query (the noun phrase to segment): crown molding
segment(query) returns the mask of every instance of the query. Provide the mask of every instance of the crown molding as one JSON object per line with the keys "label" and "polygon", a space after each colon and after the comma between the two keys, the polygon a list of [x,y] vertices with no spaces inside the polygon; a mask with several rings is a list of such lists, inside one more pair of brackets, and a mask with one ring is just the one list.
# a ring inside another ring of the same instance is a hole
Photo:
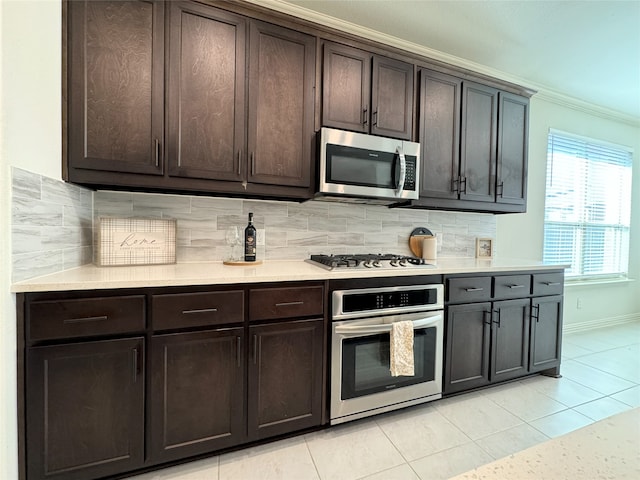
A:
{"label": "crown molding", "polygon": [[300,6],[291,4],[283,0],[244,0],[245,2],[261,6],[285,14],[364,38],[461,68],[469,70],[528,88],[537,91],[536,97],[552,103],[606,119],[623,123],[636,127],[640,127],[640,118],[611,109],[590,103],[560,92],[545,85],[535,83],[511,74],[421,45],[410,42],[349,22],[316,12]]}

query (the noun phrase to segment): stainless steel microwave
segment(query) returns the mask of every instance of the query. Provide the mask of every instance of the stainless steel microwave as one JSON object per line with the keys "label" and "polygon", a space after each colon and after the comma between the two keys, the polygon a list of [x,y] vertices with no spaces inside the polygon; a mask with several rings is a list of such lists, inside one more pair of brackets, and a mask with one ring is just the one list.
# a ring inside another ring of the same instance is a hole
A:
{"label": "stainless steel microwave", "polygon": [[419,164],[420,147],[418,143],[345,131],[323,127],[320,132],[319,151],[319,184],[315,199],[320,199],[362,203],[392,204],[418,198]]}

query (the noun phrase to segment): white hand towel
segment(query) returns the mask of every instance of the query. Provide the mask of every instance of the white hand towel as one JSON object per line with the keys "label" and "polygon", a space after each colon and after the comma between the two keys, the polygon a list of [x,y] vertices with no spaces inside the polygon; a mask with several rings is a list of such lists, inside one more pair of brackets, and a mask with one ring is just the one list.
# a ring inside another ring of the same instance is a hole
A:
{"label": "white hand towel", "polygon": [[392,376],[414,376],[414,363],[413,340],[414,329],[412,321],[401,321],[392,323],[390,335],[390,371]]}

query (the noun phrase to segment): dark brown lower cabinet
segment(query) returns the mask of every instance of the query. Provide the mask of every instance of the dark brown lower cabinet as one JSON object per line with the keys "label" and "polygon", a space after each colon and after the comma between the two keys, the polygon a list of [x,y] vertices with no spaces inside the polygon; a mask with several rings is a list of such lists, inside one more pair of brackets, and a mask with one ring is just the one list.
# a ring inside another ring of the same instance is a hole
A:
{"label": "dark brown lower cabinet", "polygon": [[528,374],[529,346],[530,304],[530,298],[519,299],[494,302],[493,307],[492,327],[491,371],[490,378],[492,382],[510,379]]}
{"label": "dark brown lower cabinet", "polygon": [[532,298],[531,344],[530,351],[530,370],[533,372],[545,370],[559,367],[561,359],[562,319],[563,295],[556,295],[545,297]]}
{"label": "dark brown lower cabinet", "polygon": [[314,426],[321,424],[323,355],[323,319],[312,320],[290,321],[254,326],[249,328],[252,351],[249,358],[248,379],[248,431],[250,439],[260,439]]}
{"label": "dark brown lower cabinet", "polygon": [[29,454],[26,468],[28,479],[58,479],[73,480],[98,478],[136,469],[142,466],[144,458],[144,338],[134,338],[37,347],[27,349],[26,396],[27,400],[26,441]]}
{"label": "dark brown lower cabinet", "polygon": [[491,334],[491,302],[468,304],[448,306],[446,352],[444,379],[444,393],[452,393],[486,385],[490,382],[489,373]]}
{"label": "dark brown lower cabinet", "polygon": [[[561,358],[563,287],[563,274],[558,272],[535,273],[531,276],[527,273],[515,275],[477,276],[472,277],[454,276],[446,279],[450,304],[446,306],[446,327],[443,391],[445,395],[456,393],[539,372],[554,376],[559,374]],[[535,293],[547,293],[540,297]]]}
{"label": "dark brown lower cabinet", "polygon": [[152,463],[158,463],[209,452],[239,444],[245,439],[244,398],[244,362],[243,347],[244,329],[240,327],[188,333],[178,333],[152,336],[151,343],[150,438]]}

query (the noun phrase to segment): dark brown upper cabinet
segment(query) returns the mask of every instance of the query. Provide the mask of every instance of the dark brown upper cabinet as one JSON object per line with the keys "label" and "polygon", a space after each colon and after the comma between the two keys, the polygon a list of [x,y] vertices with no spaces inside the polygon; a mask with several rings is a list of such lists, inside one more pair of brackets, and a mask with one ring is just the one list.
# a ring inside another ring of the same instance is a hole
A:
{"label": "dark brown upper cabinet", "polygon": [[323,59],[322,124],[326,126],[359,132],[408,140],[412,139],[413,117],[414,65],[374,54],[356,48],[325,41]]}
{"label": "dark brown upper cabinet", "polygon": [[458,199],[457,185],[459,173],[460,155],[460,121],[462,80],[452,76],[426,70],[422,70],[420,82],[420,119],[419,140],[421,147],[420,196],[421,200],[426,198]]}
{"label": "dark brown upper cabinet", "polygon": [[529,98],[504,92],[500,92],[499,99],[497,166],[496,193],[496,202],[503,204],[510,204],[521,208],[523,212],[526,208],[528,150]]}
{"label": "dark brown upper cabinet", "polygon": [[202,5],[173,1],[169,6],[168,104],[168,121],[167,144],[169,175],[173,176],[238,181],[243,180],[246,169],[241,169],[241,160],[238,155],[245,147],[246,104],[245,68],[246,18]]}
{"label": "dark brown upper cabinet", "polygon": [[418,207],[502,213],[526,211],[526,188],[528,133],[528,98],[477,83],[466,81],[454,76],[424,69],[420,74],[420,115],[419,138],[421,146],[421,170],[420,199],[411,204]]}
{"label": "dark brown upper cabinet", "polygon": [[248,160],[248,181],[253,183],[305,187],[310,187],[312,158],[315,158],[314,126],[316,41],[314,37],[267,23],[252,20],[250,35],[249,77]]}
{"label": "dark brown upper cabinet", "polygon": [[90,185],[126,187],[145,190],[175,191],[306,199],[311,197],[314,152],[315,78],[316,42],[313,36],[195,2],[68,2],[68,41],[69,47],[67,88],[69,103],[67,123],[68,142],[65,178],[70,181]]}
{"label": "dark brown upper cabinet", "polygon": [[160,176],[163,172],[161,153],[164,128],[163,118],[164,72],[164,3],[155,1],[122,2],[116,1],[88,2],[68,2],[67,30],[68,34],[68,127],[68,168],[70,180],[74,180],[76,171],[92,172],[106,171]]}

